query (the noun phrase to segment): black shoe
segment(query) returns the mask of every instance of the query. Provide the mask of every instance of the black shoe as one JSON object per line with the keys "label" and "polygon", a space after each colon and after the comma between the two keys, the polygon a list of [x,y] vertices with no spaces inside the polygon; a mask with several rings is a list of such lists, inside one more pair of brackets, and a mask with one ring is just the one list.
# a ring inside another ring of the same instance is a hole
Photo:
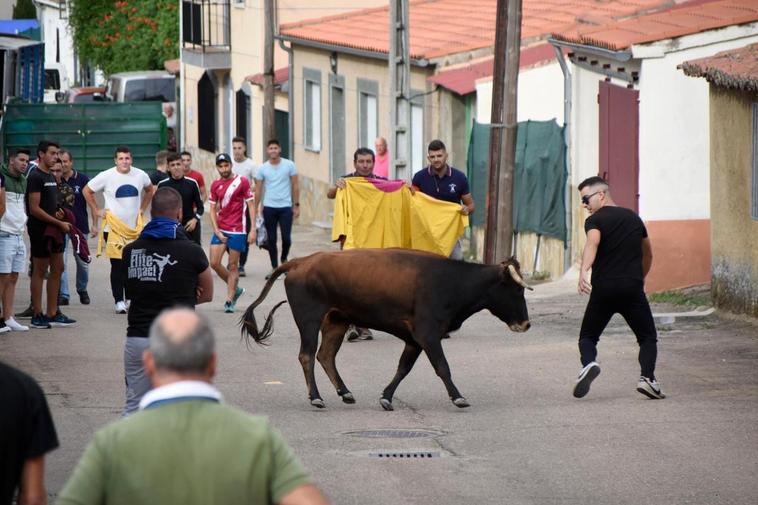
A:
{"label": "black shoe", "polygon": [[246,277],[246,274],[244,266],[239,266],[238,269],[239,277]]}
{"label": "black shoe", "polygon": [[66,297],[59,296],[58,299],[58,306],[68,306],[69,304],[69,298],[64,298]]}
{"label": "black shoe", "polygon": [[17,318],[26,319],[30,319],[35,316],[34,311],[32,305],[30,304],[24,311],[15,314],[16,319]]}
{"label": "black shoe", "polygon": [[587,365],[581,370],[574,387],[573,396],[577,398],[582,398],[589,392],[592,381],[600,374],[600,366],[594,361]]}
{"label": "black shoe", "polygon": [[90,304],[90,298],[86,290],[78,292],[80,299],[80,303],[84,305],[86,305]]}

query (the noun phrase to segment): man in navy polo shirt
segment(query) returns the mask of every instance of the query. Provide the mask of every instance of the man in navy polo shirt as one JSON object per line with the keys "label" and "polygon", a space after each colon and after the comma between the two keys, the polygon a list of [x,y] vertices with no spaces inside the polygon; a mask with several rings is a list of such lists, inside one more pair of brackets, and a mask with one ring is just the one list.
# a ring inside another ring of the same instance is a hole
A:
{"label": "man in navy polo shirt", "polygon": [[[428,147],[428,157],[430,165],[417,172],[412,179],[412,187],[433,198],[459,204],[461,214],[468,215],[474,212],[475,205],[469,188],[469,184],[466,175],[461,171],[447,164],[448,155],[444,143],[440,140],[433,140]],[[463,255],[461,243],[459,239],[449,258],[463,260]]]}
{"label": "man in navy polo shirt", "polygon": [[[58,152],[62,166],[62,181],[72,188],[75,197],[72,211],[76,219],[76,227],[86,236],[90,231],[86,200],[84,198],[82,191],[89,181],[88,176],[73,169],[74,162],[72,154],[68,151],[63,149]],[[90,303],[90,299],[87,290],[89,274],[89,265],[74,252],[73,256],[76,261],[76,289],[82,304],[86,305]],[[59,299],[59,305],[68,305],[70,296],[68,282],[68,251],[71,247],[66,246],[64,250],[64,270],[62,275]]]}

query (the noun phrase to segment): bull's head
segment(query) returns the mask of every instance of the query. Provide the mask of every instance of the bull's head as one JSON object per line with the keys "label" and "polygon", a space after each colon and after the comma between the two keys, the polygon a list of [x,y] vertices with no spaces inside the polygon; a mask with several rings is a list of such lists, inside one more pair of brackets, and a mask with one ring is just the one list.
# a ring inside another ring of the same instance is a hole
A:
{"label": "bull's head", "polygon": [[498,285],[488,291],[488,309],[496,316],[507,324],[513,332],[526,332],[530,327],[528,312],[524,296],[525,289],[533,289],[525,283],[520,273],[520,265],[514,256],[498,265],[501,269]]}

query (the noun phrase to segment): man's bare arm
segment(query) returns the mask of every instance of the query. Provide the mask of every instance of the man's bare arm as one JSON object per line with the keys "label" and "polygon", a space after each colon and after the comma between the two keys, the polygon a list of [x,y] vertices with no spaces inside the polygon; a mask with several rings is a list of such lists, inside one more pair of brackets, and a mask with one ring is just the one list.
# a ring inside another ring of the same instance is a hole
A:
{"label": "man's bare arm", "polygon": [[591,292],[591,285],[588,278],[590,270],[596,257],[597,251],[600,241],[601,235],[599,229],[591,229],[587,234],[587,240],[583,251],[579,277],[578,292],[588,294]]}
{"label": "man's bare arm", "polygon": [[44,483],[44,456],[28,459],[24,462],[19,489],[19,505],[47,505],[47,495]]}
{"label": "man's bare arm", "polygon": [[311,484],[306,484],[297,487],[288,493],[284,495],[278,503],[278,505],[329,505],[329,502],[323,494],[319,491],[317,487]]}
{"label": "man's bare arm", "polygon": [[197,304],[200,304],[212,301],[213,297],[213,279],[211,273],[210,266],[198,275],[198,289]]}
{"label": "man's bare arm", "polygon": [[460,196],[463,203],[462,205],[461,214],[468,215],[473,213],[475,209],[474,199],[470,193]]}

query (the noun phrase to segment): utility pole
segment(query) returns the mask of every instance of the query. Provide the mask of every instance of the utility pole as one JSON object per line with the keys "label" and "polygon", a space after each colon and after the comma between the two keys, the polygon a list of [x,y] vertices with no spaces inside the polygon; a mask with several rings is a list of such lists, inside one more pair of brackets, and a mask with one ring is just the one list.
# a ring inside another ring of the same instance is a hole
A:
{"label": "utility pole", "polygon": [[397,179],[410,180],[412,175],[410,164],[410,68],[409,35],[409,6],[407,0],[390,0],[389,33],[390,44],[388,58],[389,62],[390,86],[391,132],[389,139],[389,151],[391,160],[390,176]]}
{"label": "utility pole", "polygon": [[264,0],[264,24],[265,28],[264,41],[264,50],[263,87],[264,94],[263,117],[263,141],[264,151],[262,159],[266,159],[265,150],[266,143],[270,139],[275,138],[275,106],[274,83],[274,34],[276,21],[274,0]]}
{"label": "utility pole", "polygon": [[497,5],[495,54],[492,101],[489,186],[486,204],[487,218],[485,237],[485,262],[491,264],[504,259],[512,255],[513,224],[513,192],[517,130],[517,92],[520,52],[522,8],[522,0],[498,0]]}

